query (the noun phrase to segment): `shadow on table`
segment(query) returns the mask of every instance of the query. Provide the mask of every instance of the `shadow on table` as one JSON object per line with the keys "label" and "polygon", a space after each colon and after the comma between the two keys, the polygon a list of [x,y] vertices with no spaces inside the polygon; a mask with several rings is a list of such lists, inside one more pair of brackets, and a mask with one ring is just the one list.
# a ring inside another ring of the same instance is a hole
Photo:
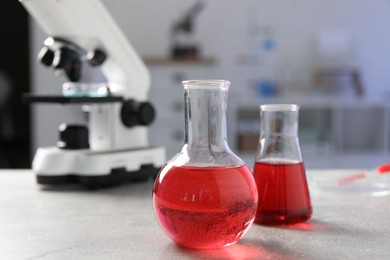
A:
{"label": "shadow on table", "polygon": [[72,184],[50,185],[39,185],[39,189],[44,192],[67,193],[89,193],[93,194],[95,193],[121,197],[122,196],[130,196],[136,193],[138,196],[147,195],[151,195],[153,187],[153,180],[138,182],[129,182],[123,183],[119,185],[107,187],[103,187],[96,189],[89,189],[83,185],[77,184]]}
{"label": "shadow on table", "polygon": [[358,229],[355,227],[349,227],[345,225],[325,221],[313,218],[306,222],[297,223],[288,225],[272,225],[266,226],[255,224],[253,225],[257,226],[261,226],[262,228],[266,228],[283,230],[300,231],[304,232],[323,233],[340,234],[344,235],[348,234],[349,235],[361,235],[363,231]]}
{"label": "shadow on table", "polygon": [[317,219],[310,219],[309,221],[300,223],[281,225],[263,225],[253,224],[259,226],[266,228],[284,229],[288,230],[305,231],[325,231],[329,230],[330,231],[336,228],[336,229],[340,230],[340,227],[325,222]]}

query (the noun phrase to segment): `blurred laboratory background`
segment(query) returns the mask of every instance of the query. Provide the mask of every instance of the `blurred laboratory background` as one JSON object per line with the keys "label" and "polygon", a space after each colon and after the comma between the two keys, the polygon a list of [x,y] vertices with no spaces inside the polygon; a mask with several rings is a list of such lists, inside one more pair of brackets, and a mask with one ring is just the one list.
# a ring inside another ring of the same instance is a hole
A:
{"label": "blurred laboratory background", "polygon": [[[230,148],[249,164],[253,163],[259,135],[259,105],[267,103],[296,103],[301,105],[299,127],[300,144],[306,167],[311,168],[369,168],[390,160],[390,0],[368,0],[297,0],[293,1],[277,0],[248,0],[236,1],[214,0],[191,1],[169,0],[162,1],[142,0],[115,1],[103,0],[107,8],[150,70],[152,78],[150,97],[157,111],[157,118],[150,128],[150,140],[152,145],[162,145],[166,147],[168,157],[179,151],[184,141],[184,110],[182,80],[216,78],[230,80],[232,84],[229,94],[228,111],[228,133]],[[39,93],[61,93],[64,78],[56,77],[53,72],[38,63],[36,57],[47,35],[29,18],[21,5],[16,0],[1,2],[2,52],[0,78],[1,168],[28,168],[37,147],[56,145],[58,126],[64,122],[86,122],[86,117],[78,105],[57,106],[49,105],[35,105],[31,107],[21,104],[21,93],[31,91]],[[90,70],[90,79],[99,80],[99,72]]]}

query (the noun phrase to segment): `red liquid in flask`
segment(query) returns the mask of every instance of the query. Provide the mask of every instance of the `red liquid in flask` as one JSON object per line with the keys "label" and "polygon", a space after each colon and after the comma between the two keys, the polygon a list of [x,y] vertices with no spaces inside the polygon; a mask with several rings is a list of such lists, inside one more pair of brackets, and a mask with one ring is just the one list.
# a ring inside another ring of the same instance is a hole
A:
{"label": "red liquid in flask", "polygon": [[302,162],[298,163],[283,162],[275,164],[271,164],[266,162],[255,162],[254,175],[258,189],[259,199],[255,222],[262,224],[287,224],[301,222],[308,220],[312,214],[312,208],[305,172],[304,166]]}
{"label": "red liquid in flask", "polygon": [[233,244],[241,238],[253,222],[255,216],[257,203],[257,190],[252,173],[247,166],[229,167],[202,167],[184,166],[180,167],[170,166],[165,166],[157,177],[153,191],[153,201],[155,214],[160,225],[170,238],[181,246],[195,248],[217,248]]}

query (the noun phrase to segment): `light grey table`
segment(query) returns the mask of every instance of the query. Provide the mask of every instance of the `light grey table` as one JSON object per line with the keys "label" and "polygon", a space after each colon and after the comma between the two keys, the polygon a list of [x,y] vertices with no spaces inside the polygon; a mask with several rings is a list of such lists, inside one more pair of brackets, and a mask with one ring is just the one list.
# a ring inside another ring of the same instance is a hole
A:
{"label": "light grey table", "polygon": [[[314,214],[309,222],[286,227],[267,227],[254,224],[246,235],[235,245],[223,249],[213,250],[191,250],[178,247],[163,233],[155,220],[152,208],[151,194],[152,182],[123,185],[119,187],[93,191],[89,191],[73,186],[46,189],[35,183],[35,177],[29,170],[2,170],[0,176],[0,259],[371,259],[390,259],[390,196],[372,196],[350,192],[335,193],[334,191],[321,191],[312,181],[310,185]],[[308,171],[309,181],[314,176],[325,175],[330,176],[335,172]]]}

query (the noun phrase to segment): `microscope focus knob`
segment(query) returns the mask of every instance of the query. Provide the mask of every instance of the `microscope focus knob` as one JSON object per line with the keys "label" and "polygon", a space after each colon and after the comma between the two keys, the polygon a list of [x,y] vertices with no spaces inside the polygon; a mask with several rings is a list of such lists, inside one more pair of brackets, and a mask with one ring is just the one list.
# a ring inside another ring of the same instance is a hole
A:
{"label": "microscope focus knob", "polygon": [[152,123],[155,117],[155,110],[151,103],[147,102],[138,102],[131,99],[123,102],[121,110],[121,118],[124,125],[128,127],[132,127],[138,125],[146,126]]}
{"label": "microscope focus knob", "polygon": [[82,149],[88,149],[89,147],[89,142],[88,131],[87,127],[80,125],[73,125],[61,124],[59,128],[59,141],[57,142],[57,146],[61,149],[67,149],[71,150]]}

